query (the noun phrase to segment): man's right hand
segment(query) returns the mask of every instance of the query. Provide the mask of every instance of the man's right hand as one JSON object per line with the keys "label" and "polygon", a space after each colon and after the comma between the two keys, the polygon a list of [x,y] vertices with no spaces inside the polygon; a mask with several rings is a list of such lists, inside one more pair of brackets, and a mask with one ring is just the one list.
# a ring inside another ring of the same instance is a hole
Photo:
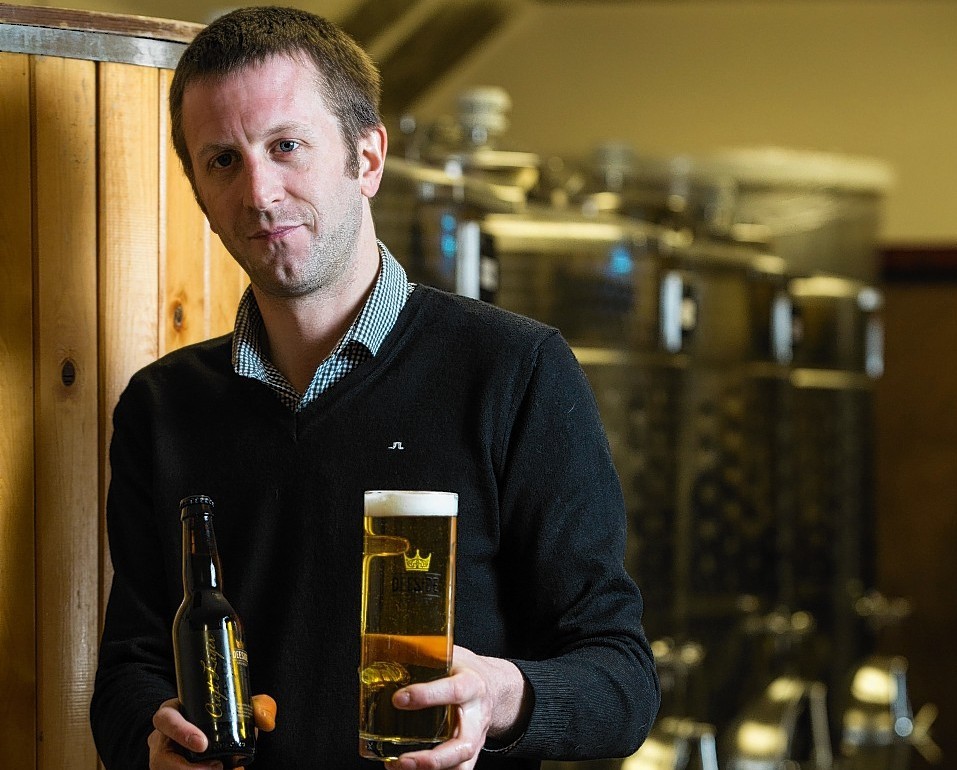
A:
{"label": "man's right hand", "polygon": [[[162,703],[153,718],[154,730],[148,738],[150,764],[150,770],[222,770],[222,763],[217,760],[208,762],[190,763],[180,752],[179,747],[184,747],[198,753],[206,749],[208,742],[206,737],[202,731],[183,717],[178,699],[170,699]],[[257,695],[252,697],[252,703],[256,728],[268,732],[275,728],[276,703],[269,695]]]}

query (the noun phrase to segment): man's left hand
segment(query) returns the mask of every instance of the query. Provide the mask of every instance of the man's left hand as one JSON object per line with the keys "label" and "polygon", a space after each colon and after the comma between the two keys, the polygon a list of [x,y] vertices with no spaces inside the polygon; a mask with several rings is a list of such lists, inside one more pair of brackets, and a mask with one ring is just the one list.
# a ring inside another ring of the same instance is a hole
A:
{"label": "man's left hand", "polygon": [[392,702],[398,709],[411,710],[450,704],[455,710],[455,730],[452,738],[430,750],[409,753],[385,764],[391,770],[473,770],[487,737],[506,742],[518,737],[524,729],[530,706],[530,687],[517,667],[508,660],[479,656],[464,648],[456,646],[453,653],[453,663],[449,677],[426,683],[410,685],[396,692]]}

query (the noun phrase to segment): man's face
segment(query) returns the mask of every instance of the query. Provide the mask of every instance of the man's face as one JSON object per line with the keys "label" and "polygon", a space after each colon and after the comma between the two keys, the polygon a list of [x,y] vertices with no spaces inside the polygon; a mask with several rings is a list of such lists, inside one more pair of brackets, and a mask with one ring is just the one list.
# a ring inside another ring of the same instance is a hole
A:
{"label": "man's face", "polygon": [[[336,119],[326,106],[319,89],[315,67],[284,55],[228,75],[195,81],[186,88],[183,101],[183,129],[193,166],[195,188],[212,228],[258,289],[275,297],[298,297],[335,285],[355,260],[363,214],[363,195],[370,194],[361,172],[359,179],[347,176],[348,156]],[[363,151],[360,141],[360,167]]]}

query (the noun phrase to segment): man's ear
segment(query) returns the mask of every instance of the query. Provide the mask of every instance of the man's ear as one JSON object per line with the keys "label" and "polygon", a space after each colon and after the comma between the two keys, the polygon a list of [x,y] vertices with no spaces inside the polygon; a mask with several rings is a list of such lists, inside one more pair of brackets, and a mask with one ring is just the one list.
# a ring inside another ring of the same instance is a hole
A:
{"label": "man's ear", "polygon": [[368,198],[372,198],[378,190],[383,172],[388,143],[387,132],[384,126],[380,125],[365,131],[358,144],[359,177],[361,193]]}

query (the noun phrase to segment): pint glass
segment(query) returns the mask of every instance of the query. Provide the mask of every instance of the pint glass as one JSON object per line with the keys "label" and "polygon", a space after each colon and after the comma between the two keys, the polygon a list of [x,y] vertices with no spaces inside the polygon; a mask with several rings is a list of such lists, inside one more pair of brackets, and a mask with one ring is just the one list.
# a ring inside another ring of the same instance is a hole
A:
{"label": "pint glass", "polygon": [[359,737],[361,757],[382,760],[393,759],[406,752],[430,748],[451,737],[452,724],[451,709],[446,706],[409,711],[394,709],[391,699],[396,690],[410,684],[438,679],[449,675],[452,658],[457,499],[456,493],[428,491],[367,491],[364,500],[364,547],[362,577]]}

